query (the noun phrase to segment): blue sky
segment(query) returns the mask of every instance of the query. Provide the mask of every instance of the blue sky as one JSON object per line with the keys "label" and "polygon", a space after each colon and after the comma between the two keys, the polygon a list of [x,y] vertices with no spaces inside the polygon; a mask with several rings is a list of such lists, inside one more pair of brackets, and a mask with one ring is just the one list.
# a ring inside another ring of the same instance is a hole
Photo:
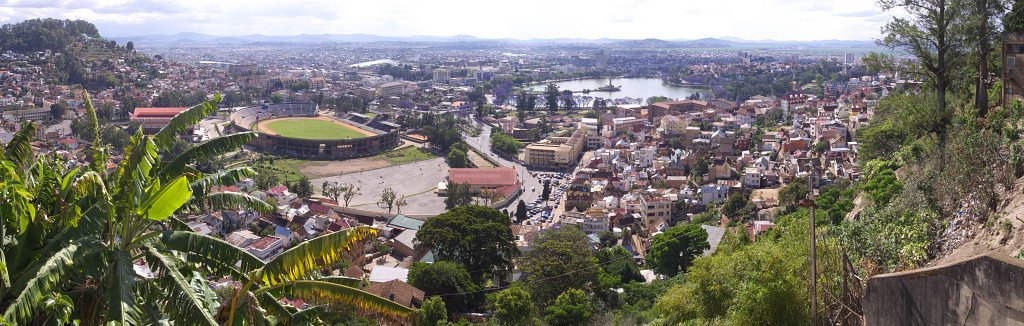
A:
{"label": "blue sky", "polygon": [[511,37],[521,39],[552,38],[628,38],[688,39],[730,36],[753,40],[771,39],[776,40],[872,40],[880,37],[880,27],[893,17],[891,12],[882,12],[872,0],[735,0],[719,1],[697,0],[595,0],[583,1],[535,0],[500,1],[476,0],[315,0],[311,1],[205,0],[0,0],[0,23],[11,23],[33,18],[48,17],[87,20],[96,24],[103,36],[127,36],[195,32],[217,35],[247,35],[346,34],[359,33],[392,36],[432,35],[447,36],[463,34],[487,38]]}

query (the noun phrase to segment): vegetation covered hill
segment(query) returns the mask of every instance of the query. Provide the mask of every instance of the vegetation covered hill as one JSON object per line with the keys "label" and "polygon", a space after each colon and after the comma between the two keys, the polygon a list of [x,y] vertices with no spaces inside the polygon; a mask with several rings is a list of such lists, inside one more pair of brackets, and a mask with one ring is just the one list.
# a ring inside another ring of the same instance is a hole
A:
{"label": "vegetation covered hill", "polygon": [[48,50],[56,52],[63,52],[74,43],[89,38],[100,38],[99,32],[93,24],[83,20],[64,20],[48,18],[44,19],[33,19],[14,24],[6,24],[0,27],[0,48],[18,52],[30,52]]}

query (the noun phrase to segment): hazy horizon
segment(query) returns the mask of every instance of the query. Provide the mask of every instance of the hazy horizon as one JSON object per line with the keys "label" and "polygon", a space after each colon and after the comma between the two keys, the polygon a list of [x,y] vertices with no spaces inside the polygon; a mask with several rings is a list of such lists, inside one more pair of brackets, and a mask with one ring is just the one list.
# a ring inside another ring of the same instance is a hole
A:
{"label": "hazy horizon", "polygon": [[509,38],[523,40],[554,39],[657,39],[670,40],[730,37],[754,41],[874,40],[880,37],[880,27],[892,18],[891,13],[881,11],[872,0],[835,1],[795,0],[738,0],[723,2],[652,0],[545,1],[527,0],[510,3],[457,0],[438,2],[423,2],[411,0],[335,1],[319,0],[296,4],[278,2],[229,0],[214,2],[202,0],[92,0],[74,1],[52,0],[0,0],[0,23],[13,23],[35,18],[83,19],[94,23],[104,36],[117,37],[195,33],[219,36],[244,36],[248,35],[283,36],[331,34],[364,34],[388,37],[407,37],[420,36],[443,37],[466,35],[484,39]]}

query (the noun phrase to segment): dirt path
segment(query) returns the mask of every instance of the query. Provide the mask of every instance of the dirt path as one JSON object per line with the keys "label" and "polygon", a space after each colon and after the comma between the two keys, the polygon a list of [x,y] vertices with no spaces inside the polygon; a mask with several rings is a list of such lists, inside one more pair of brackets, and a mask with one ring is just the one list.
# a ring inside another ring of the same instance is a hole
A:
{"label": "dirt path", "polygon": [[294,120],[311,119],[331,122],[341,126],[349,128],[357,131],[368,137],[377,135],[374,133],[346,123],[327,117],[287,117],[289,118],[284,118],[265,120],[258,122],[256,126],[256,130],[265,133],[273,135],[281,135],[267,126],[271,122],[285,120]]}

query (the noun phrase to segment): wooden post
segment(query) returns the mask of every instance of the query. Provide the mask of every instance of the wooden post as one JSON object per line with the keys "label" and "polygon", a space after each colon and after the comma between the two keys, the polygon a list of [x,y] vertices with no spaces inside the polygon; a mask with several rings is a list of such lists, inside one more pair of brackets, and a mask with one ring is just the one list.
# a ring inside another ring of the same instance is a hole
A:
{"label": "wooden post", "polygon": [[811,265],[810,266],[810,278],[811,282],[810,301],[810,313],[811,325],[816,325],[817,302],[816,301],[816,252],[815,219],[815,213],[814,190],[812,186],[810,174],[808,179],[809,199],[801,200],[800,206],[809,208],[809,245]]}

